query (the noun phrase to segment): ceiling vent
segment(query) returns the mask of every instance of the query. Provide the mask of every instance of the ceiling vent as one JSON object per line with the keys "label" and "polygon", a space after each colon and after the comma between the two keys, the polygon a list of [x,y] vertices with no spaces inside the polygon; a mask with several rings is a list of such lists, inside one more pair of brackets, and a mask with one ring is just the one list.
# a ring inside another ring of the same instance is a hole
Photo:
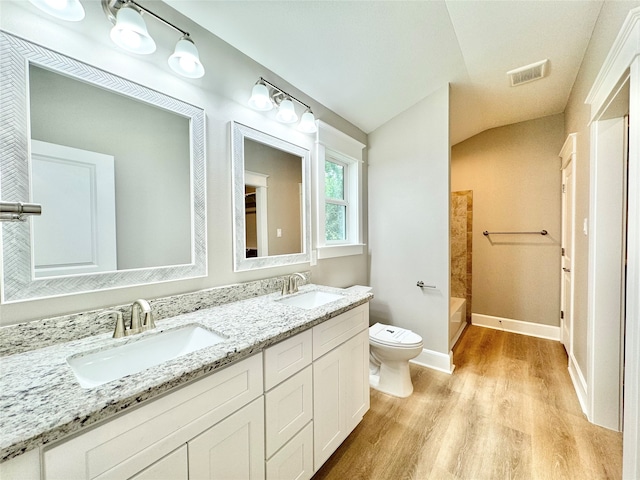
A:
{"label": "ceiling vent", "polygon": [[511,86],[516,86],[536,80],[543,78],[548,73],[548,59],[546,59],[541,61],[506,72],[510,78]]}

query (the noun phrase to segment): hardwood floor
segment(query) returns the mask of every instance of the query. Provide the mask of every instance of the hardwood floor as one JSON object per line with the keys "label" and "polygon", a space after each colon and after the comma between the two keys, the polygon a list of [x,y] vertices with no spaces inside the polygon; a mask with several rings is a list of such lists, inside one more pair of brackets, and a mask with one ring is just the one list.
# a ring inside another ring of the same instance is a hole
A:
{"label": "hardwood floor", "polygon": [[373,480],[430,479],[555,479],[616,479],[622,476],[622,434],[591,425],[583,415],[568,374],[566,355],[561,343],[469,325],[454,349],[455,372],[451,375],[411,365],[414,395],[406,399],[399,399],[371,390],[371,408],[361,423],[313,478],[317,480],[369,479]]}

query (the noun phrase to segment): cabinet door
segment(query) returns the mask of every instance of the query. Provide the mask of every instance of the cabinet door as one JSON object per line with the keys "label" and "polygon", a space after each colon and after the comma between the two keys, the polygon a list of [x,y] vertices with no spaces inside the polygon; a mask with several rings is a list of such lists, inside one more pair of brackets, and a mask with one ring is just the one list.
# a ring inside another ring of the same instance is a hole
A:
{"label": "cabinet door", "polygon": [[347,342],[342,346],[343,354],[346,358],[342,365],[345,367],[343,377],[345,384],[345,413],[346,417],[345,424],[347,431],[347,435],[359,424],[365,413],[369,410],[370,404],[369,375],[368,364],[369,366],[369,339],[368,330],[362,332]]}
{"label": "cabinet door", "polygon": [[360,333],[314,362],[314,465],[316,472],[362,419],[370,405],[368,371],[369,353],[369,344],[368,329]]}
{"label": "cabinet door", "polygon": [[345,417],[343,400],[345,396],[344,389],[344,383],[342,379],[344,368],[341,364],[345,361],[341,349],[337,348],[333,350],[314,362],[313,366],[314,402],[314,465],[316,471],[325,462],[346,437],[345,430]]}
{"label": "cabinet door", "polygon": [[314,472],[313,465],[313,422],[311,422],[303,429],[274,455],[267,461],[266,470],[267,480],[309,480],[312,476]]}
{"label": "cabinet door", "polygon": [[264,452],[264,401],[262,396],[253,402],[209,429],[188,443],[189,455],[189,478],[193,480],[208,479],[231,480],[263,480],[265,475]]}
{"label": "cabinet door", "polygon": [[141,472],[133,476],[130,480],[188,480],[187,446],[186,444],[156,462]]}

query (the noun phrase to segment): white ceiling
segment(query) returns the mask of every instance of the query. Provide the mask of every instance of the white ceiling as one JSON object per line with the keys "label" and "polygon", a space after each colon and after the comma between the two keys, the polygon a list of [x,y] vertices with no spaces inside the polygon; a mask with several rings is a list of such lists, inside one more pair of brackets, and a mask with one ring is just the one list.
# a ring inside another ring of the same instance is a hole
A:
{"label": "white ceiling", "polygon": [[[171,6],[280,76],[297,88],[368,133],[372,131],[449,82],[452,86],[451,140],[454,144],[489,128],[563,112],[603,2],[574,0],[442,1],[368,1],[209,1],[165,0]],[[517,87],[510,87],[506,71],[549,58],[550,74],[547,78]]]}

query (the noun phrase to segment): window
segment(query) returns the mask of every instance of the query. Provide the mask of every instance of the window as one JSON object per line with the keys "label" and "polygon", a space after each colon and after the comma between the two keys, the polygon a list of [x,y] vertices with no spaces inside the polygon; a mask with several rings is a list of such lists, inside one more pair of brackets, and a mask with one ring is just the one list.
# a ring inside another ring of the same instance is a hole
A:
{"label": "window", "polygon": [[316,245],[319,259],[363,253],[361,207],[361,164],[363,144],[319,121],[317,157],[317,193],[317,215],[318,223]]}
{"label": "window", "polygon": [[348,202],[345,197],[346,190],[345,185],[345,171],[348,169],[346,165],[335,160],[325,160],[325,240],[328,242],[336,241],[343,242],[347,239],[347,218]]}

